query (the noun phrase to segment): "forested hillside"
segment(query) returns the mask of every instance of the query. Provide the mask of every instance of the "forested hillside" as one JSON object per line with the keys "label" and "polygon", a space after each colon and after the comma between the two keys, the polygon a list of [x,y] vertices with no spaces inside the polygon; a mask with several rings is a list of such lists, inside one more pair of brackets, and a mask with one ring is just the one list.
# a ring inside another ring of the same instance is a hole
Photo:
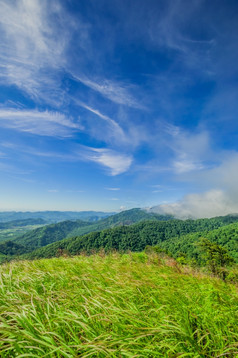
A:
{"label": "forested hillside", "polygon": [[58,241],[66,237],[68,234],[70,232],[77,228],[81,227],[88,226],[88,222],[81,221],[80,219],[76,221],[65,221],[55,224],[47,225],[41,228],[36,229],[25,234],[21,236],[14,240],[14,242],[25,246],[28,250],[32,250],[39,247],[45,246],[56,241]]}
{"label": "forested hillside", "polygon": [[[106,251],[114,249],[121,251],[131,250],[132,251],[143,251],[147,245],[154,246],[164,242],[164,249],[170,249],[166,245],[166,241],[171,242],[172,237],[175,243],[181,236],[190,233],[198,233],[193,236],[198,238],[205,235],[210,231],[220,227],[231,220],[227,217],[222,218],[192,220],[152,221],[141,222],[130,226],[122,226],[97,232],[93,232],[84,236],[69,238],[41,248],[25,256],[27,258],[32,258],[51,257],[59,255],[63,251],[74,255],[83,251],[89,253],[104,247]],[[229,239],[225,242],[219,234],[224,235],[235,228],[234,236],[238,230],[238,223],[234,224],[229,224],[222,229],[214,231],[213,237],[221,244],[227,245]],[[232,253],[238,251],[237,244],[237,240],[232,240],[228,249],[232,249]]]}
{"label": "forested hillside", "polygon": [[196,233],[192,233],[178,237],[172,237],[167,240],[160,243],[161,248],[167,250],[172,253],[174,257],[178,257],[184,253],[189,260],[193,258],[199,261],[200,259],[200,250],[197,244],[200,240],[200,239],[204,237],[208,239],[212,242],[215,242],[222,246],[224,246],[235,259],[238,263],[238,223],[234,223],[211,231],[207,231]]}
{"label": "forested hillside", "polygon": [[161,221],[166,221],[175,219],[170,215],[161,215],[147,212],[141,209],[136,208],[124,211],[114,215],[110,216],[95,223],[90,224],[88,227],[80,227],[73,230],[66,236],[68,237],[79,236],[90,232],[103,230],[107,228],[112,228],[117,226],[130,225],[142,221],[150,220]]}
{"label": "forested hillside", "polygon": [[144,211],[140,209],[132,209],[111,216],[107,218],[102,219],[96,222],[90,222],[78,220],[74,221],[65,221],[55,224],[48,225],[41,228],[36,229],[25,234],[20,236],[13,241],[26,247],[31,250],[40,247],[45,246],[49,244],[67,237],[80,236],[87,233],[95,231],[99,231],[108,228],[124,225],[130,225],[137,222],[147,220],[169,220],[173,218],[170,216],[164,216],[155,214],[151,214]]}
{"label": "forested hillside", "polygon": [[[231,229],[229,224],[238,222],[238,216],[232,216],[218,217],[210,219],[186,220],[171,219],[169,216],[162,216],[148,213],[139,209],[132,209],[101,220],[96,223],[90,223],[83,221],[66,221],[55,224],[47,225],[27,233],[10,242],[3,242],[0,246],[1,261],[8,260],[20,255],[25,255],[24,258],[36,258],[57,256],[62,252],[66,252],[74,255],[83,251],[90,252],[103,248],[107,251],[113,249],[121,251],[131,250],[132,251],[142,251],[148,245],[153,246],[158,245],[162,245],[163,249],[170,251],[173,255],[177,255],[182,252],[189,257],[194,258],[198,256],[196,247],[194,243],[197,239],[203,236],[207,237],[207,233],[215,229],[225,226],[223,230],[212,233],[208,236],[226,246],[233,256],[237,259],[236,235],[237,227],[235,223]],[[79,232],[82,234],[73,236],[74,232]],[[231,230],[235,230],[232,237]],[[87,234],[82,235],[86,230]],[[106,227],[107,229],[101,230]]]}
{"label": "forested hillside", "polygon": [[[169,220],[173,217],[165,215],[166,216],[148,213],[140,209],[131,209],[94,222],[82,221],[83,220],[69,221],[63,221],[59,223],[47,225],[27,232],[22,235],[13,235],[11,230],[10,232],[2,231],[2,241],[9,241],[9,234],[10,236],[11,243],[6,243],[0,244],[0,254],[2,253],[0,260],[1,262],[7,257],[4,255],[12,256],[13,251],[12,247],[16,247],[16,251],[18,255],[29,252],[35,249],[63,239],[67,237],[78,236],[91,232],[101,230],[105,228],[123,225],[129,225],[133,223],[149,219],[154,220]],[[7,227],[8,223],[3,223],[2,225]],[[27,219],[30,220],[43,220],[41,219]],[[18,246],[18,245],[20,245],[20,250]],[[5,235],[5,240],[4,239],[4,233]]]}

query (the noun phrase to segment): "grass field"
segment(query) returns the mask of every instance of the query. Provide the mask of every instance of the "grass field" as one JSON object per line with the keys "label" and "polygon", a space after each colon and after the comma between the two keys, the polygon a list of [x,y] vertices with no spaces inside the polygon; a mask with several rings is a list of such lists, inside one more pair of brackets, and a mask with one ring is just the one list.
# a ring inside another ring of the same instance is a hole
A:
{"label": "grass field", "polygon": [[0,357],[142,357],[165,357],[169,358],[182,357],[238,357],[238,293],[235,285],[225,283],[218,279],[179,268],[172,259],[162,263],[156,256],[140,253],[120,255],[116,253],[108,255],[79,256],[71,258],[57,258],[48,260],[13,262],[0,267]]}

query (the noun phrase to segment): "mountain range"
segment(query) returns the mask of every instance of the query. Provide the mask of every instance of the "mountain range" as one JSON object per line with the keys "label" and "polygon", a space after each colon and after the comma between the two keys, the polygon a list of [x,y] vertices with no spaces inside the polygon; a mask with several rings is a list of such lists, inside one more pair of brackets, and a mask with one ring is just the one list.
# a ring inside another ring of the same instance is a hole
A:
{"label": "mountain range", "polygon": [[195,243],[202,237],[209,237],[211,240],[216,241],[228,248],[234,258],[238,260],[238,249],[237,245],[238,229],[238,215],[231,215],[209,219],[185,220],[180,220],[168,215],[160,215],[135,208],[92,222],[80,220],[68,220],[43,226],[27,232],[13,239],[0,243],[0,261],[10,260],[18,257],[27,259],[58,256],[63,253],[76,255],[82,252],[90,253],[103,248],[107,251],[114,249],[121,251],[131,250],[132,251],[143,251],[147,245],[153,246],[158,245],[165,250],[169,251],[175,256],[181,252],[191,257],[198,258],[198,254]]}

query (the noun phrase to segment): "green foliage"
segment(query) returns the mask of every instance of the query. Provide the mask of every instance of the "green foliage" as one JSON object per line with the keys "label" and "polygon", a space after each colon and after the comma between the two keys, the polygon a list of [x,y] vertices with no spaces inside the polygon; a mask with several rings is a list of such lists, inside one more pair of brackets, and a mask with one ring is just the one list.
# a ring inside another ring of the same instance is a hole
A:
{"label": "green foliage", "polygon": [[194,233],[190,233],[186,235],[182,235],[179,237],[172,237],[167,240],[162,242],[160,246],[162,248],[170,251],[174,257],[177,257],[179,252],[185,253],[188,260],[196,260],[201,266],[204,262],[201,254],[201,250],[199,250],[197,244],[201,239],[202,237],[206,237],[210,241],[219,245],[220,245],[228,250],[230,256],[234,258],[237,263],[238,261],[238,224],[234,224],[230,224],[214,230],[208,230],[201,232]]}
{"label": "green foliage", "polygon": [[61,240],[67,237],[70,237],[96,231],[102,230],[106,228],[114,227],[124,225],[129,225],[133,223],[148,219],[155,220],[160,220],[162,219],[167,220],[171,219],[171,216],[163,216],[155,214],[151,214],[144,211],[140,209],[132,209],[109,217],[95,222],[91,222],[79,220],[75,221],[65,221],[55,224],[47,225],[41,228],[36,229],[26,233],[13,239],[16,242],[26,247],[31,251],[39,247],[42,247],[54,242]]}
{"label": "green foliage", "polygon": [[[66,221],[56,224],[47,225],[27,233],[12,241],[21,246],[16,252],[9,250],[7,257],[8,260],[15,258],[17,255],[24,254],[23,258],[44,258],[57,256],[61,253],[71,255],[75,255],[81,252],[91,253],[104,248],[106,252],[115,249],[121,251],[143,251],[147,245],[154,246],[159,245],[157,250],[162,250],[167,253],[171,254],[183,264],[202,264],[203,262],[200,252],[195,244],[202,236],[206,236],[209,240],[227,248],[232,257],[238,262],[238,249],[237,245],[238,229],[238,224],[228,224],[233,221],[237,221],[238,217],[234,216],[219,217],[210,219],[188,220],[169,220],[171,217],[163,217],[155,214],[151,214],[139,209],[132,209],[101,220],[96,223],[90,223],[83,221]],[[78,236],[66,238],[71,233],[80,230],[92,231],[84,236]],[[111,228],[100,231],[93,231],[97,228],[101,228],[105,226]],[[0,253],[5,254],[5,248],[2,252],[0,244]],[[186,256],[181,259],[181,253]],[[161,221],[162,217],[167,220]],[[136,220],[136,224],[131,225]],[[149,218],[152,220],[145,220]]]}
{"label": "green foliage", "polygon": [[147,358],[158,357],[165,358],[186,357],[194,358],[237,357],[238,305],[237,287],[229,285],[217,279],[201,275],[180,274],[176,268],[156,264],[146,253],[132,253],[121,255],[115,253],[108,255],[96,255],[88,257],[58,258],[47,260],[14,262],[0,267],[0,354],[1,358],[30,357],[72,358],[77,357],[132,357]]}
{"label": "green foliage", "polygon": [[6,242],[0,243],[0,253],[4,255],[20,255],[28,251],[26,247],[23,246],[13,242],[14,241],[4,241]]}
{"label": "green foliage", "polygon": [[90,224],[88,227],[78,228],[75,229],[69,233],[68,233],[67,237],[80,236],[92,232],[97,231],[101,231],[108,228],[113,228],[119,226],[127,226],[142,221],[154,220],[155,221],[163,221],[174,220],[173,216],[169,215],[161,215],[147,212],[141,209],[136,208],[124,211],[117,214],[110,216],[95,223]]}
{"label": "green foliage", "polygon": [[224,280],[225,278],[225,272],[224,268],[234,263],[234,258],[232,258],[229,254],[227,249],[215,243],[210,242],[208,239],[202,238],[199,242],[197,246],[201,249],[204,254],[204,257],[206,264],[214,275],[221,275]]}
{"label": "green foliage", "polygon": [[[206,232],[222,225],[223,221],[217,218],[213,219],[186,220],[152,221],[143,221],[133,225],[127,226],[120,226],[97,232],[92,232],[83,236],[70,238],[59,241],[45,247],[40,248],[25,256],[25,258],[47,258],[56,256],[58,250],[67,250],[71,255],[75,255],[81,252],[91,253],[102,248],[108,251],[115,249],[119,251],[143,251],[147,245],[153,246],[158,245],[167,252],[171,252],[175,256],[180,252],[186,253],[188,260],[195,259],[200,262],[200,253],[194,246],[195,239],[192,235],[192,242],[187,239],[184,234],[196,232],[195,237],[198,239],[203,234],[199,233],[206,228]],[[181,246],[180,236],[185,238]],[[175,234],[177,238],[171,239]],[[192,256],[188,253],[192,251]],[[238,224],[234,224],[238,228]],[[234,250],[238,253],[238,249]]]}
{"label": "green foliage", "polygon": [[61,240],[66,237],[68,233],[76,228],[86,226],[89,224],[83,221],[77,220],[79,221],[64,221],[56,224],[52,224],[44,226],[45,227],[38,228],[23,235],[15,239],[14,242],[22,245],[28,248],[29,252],[39,247],[45,246],[53,242]]}

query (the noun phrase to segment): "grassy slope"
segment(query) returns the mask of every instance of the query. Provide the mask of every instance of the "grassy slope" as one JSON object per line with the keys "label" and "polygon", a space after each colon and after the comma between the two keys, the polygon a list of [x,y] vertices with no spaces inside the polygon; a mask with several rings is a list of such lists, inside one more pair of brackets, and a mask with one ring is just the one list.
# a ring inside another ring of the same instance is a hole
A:
{"label": "grassy slope", "polygon": [[200,275],[194,276],[180,272],[179,268],[169,261],[170,266],[165,266],[154,256],[147,256],[143,253],[128,255],[115,254],[104,257],[97,256],[53,259],[49,260],[14,262],[4,265],[0,269],[1,276],[0,291],[0,356],[4,358],[17,357],[138,357],[144,358],[161,357],[170,358],[181,357],[202,358],[228,356],[232,358],[237,357],[238,307],[238,295],[236,286],[226,284],[220,280]]}

